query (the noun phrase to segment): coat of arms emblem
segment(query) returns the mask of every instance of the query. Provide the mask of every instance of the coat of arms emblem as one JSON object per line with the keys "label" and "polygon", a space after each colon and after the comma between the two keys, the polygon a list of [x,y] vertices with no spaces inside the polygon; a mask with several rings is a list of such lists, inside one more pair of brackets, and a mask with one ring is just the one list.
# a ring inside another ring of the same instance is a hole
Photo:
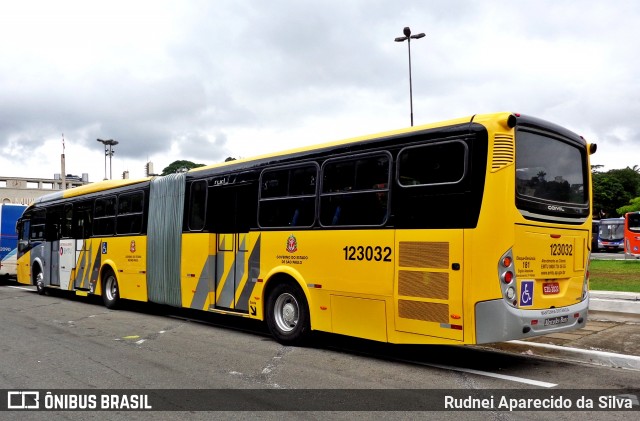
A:
{"label": "coat of arms emblem", "polygon": [[286,250],[290,253],[293,253],[297,251],[297,241],[296,237],[292,234],[288,237],[287,242]]}

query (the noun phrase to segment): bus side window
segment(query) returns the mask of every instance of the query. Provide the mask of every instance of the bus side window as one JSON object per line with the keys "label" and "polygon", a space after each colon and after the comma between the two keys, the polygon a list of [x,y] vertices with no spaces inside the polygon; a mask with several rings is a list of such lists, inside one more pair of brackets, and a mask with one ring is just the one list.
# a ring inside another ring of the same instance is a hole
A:
{"label": "bus side window", "polygon": [[18,250],[21,251],[25,250],[29,246],[30,232],[30,219],[25,219],[20,221],[18,225],[18,236],[19,234]]}
{"label": "bus side window", "polygon": [[199,180],[192,183],[190,187],[190,196],[188,216],[188,229],[191,231],[201,231],[204,229],[206,220],[207,185],[207,180]]}
{"label": "bus side window", "polygon": [[296,227],[307,228],[313,226],[315,220],[316,184],[318,169],[316,163],[308,163],[297,166],[289,166],[266,170],[262,173],[260,185],[259,226],[266,228],[275,228]]}
{"label": "bus side window", "polygon": [[73,214],[73,237],[77,239],[86,239],[90,237],[92,233],[92,209],[93,201],[88,201],[86,202],[81,202],[74,205]]}
{"label": "bus side window", "polygon": [[256,216],[257,182],[248,180],[240,182],[236,184],[210,186],[207,198],[207,204],[206,227],[210,232],[223,233],[236,233],[247,232],[256,225]]}
{"label": "bus side window", "polygon": [[109,236],[114,235],[115,231],[116,201],[115,195],[110,197],[95,199],[93,234],[97,236]]}
{"label": "bus side window", "polygon": [[466,144],[460,141],[455,140],[417,146],[410,146],[400,151],[398,158],[398,180],[401,186],[406,187],[421,185],[431,185],[454,184],[460,182],[467,172],[466,165],[468,150]]}
{"label": "bus side window", "polygon": [[45,210],[38,210],[33,212],[30,233],[30,240],[44,240],[45,235],[45,231],[46,215]]}
{"label": "bus side window", "polygon": [[118,196],[118,206],[116,224],[116,233],[120,235],[127,234],[140,234],[142,230],[143,224],[144,194],[141,190],[137,192],[122,194]]}
{"label": "bus side window", "polygon": [[62,225],[61,238],[72,238],[73,232],[73,205],[66,205],[64,208]]}
{"label": "bus side window", "polygon": [[380,226],[386,223],[388,216],[389,184],[390,178],[390,155],[377,153],[353,158],[328,160],[323,167],[323,181],[320,200],[320,223],[324,226]]}
{"label": "bus side window", "polygon": [[62,220],[63,210],[61,206],[56,206],[54,207],[50,207],[46,209],[46,215],[45,238],[46,241],[55,241],[60,239],[61,233],[61,224]]}

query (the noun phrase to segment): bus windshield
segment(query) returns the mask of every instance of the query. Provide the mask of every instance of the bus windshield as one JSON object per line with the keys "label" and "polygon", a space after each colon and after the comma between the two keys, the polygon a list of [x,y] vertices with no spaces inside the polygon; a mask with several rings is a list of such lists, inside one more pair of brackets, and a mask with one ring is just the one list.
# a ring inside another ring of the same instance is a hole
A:
{"label": "bus windshield", "polygon": [[624,225],[622,220],[618,222],[601,222],[599,236],[601,240],[622,240],[624,237]]}
{"label": "bus windshield", "polygon": [[583,169],[583,160],[580,150],[576,147],[556,139],[520,129],[517,136],[516,147],[516,188],[518,195],[525,196],[536,199],[567,204],[583,205],[588,202],[587,191],[585,191],[585,175]]}
{"label": "bus windshield", "polygon": [[630,231],[635,232],[640,232],[640,213],[637,213],[633,214],[629,214],[628,217],[628,227]]}

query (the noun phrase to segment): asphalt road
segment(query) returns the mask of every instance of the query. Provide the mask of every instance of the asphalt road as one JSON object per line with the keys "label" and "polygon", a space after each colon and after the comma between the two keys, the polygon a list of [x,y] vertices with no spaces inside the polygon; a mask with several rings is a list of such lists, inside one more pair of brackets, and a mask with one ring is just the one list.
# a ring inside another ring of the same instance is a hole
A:
{"label": "asphalt road", "polygon": [[590,257],[592,258],[590,259],[603,260],[613,260],[621,258],[624,258],[624,254],[622,253],[599,252],[598,252],[592,252]]}
{"label": "asphalt road", "polygon": [[601,251],[599,252],[595,252],[591,254],[591,259],[602,260],[625,260],[625,254],[622,252],[613,252]]}
{"label": "asphalt road", "polygon": [[[71,295],[41,296],[14,283],[0,283],[0,390],[48,390],[71,389],[87,392],[108,389],[119,390],[190,389],[195,397],[201,390],[260,389],[274,391],[286,389],[326,391],[345,390],[343,401],[362,399],[353,389],[371,390],[434,389],[467,393],[485,390],[511,392],[516,391],[533,396],[537,393],[561,393],[568,389],[612,389],[613,394],[640,388],[638,371],[574,362],[512,350],[504,351],[482,347],[423,346],[395,346],[325,334],[317,335],[307,347],[286,347],[272,340],[261,323],[230,317],[150,305],[113,311],[103,307],[99,300]],[[327,419],[421,419],[426,414],[415,412],[342,412],[331,406],[325,408],[333,412],[290,411],[291,401],[275,401],[293,396],[280,394],[268,399],[253,395],[258,412],[249,411],[239,400],[237,409],[220,412],[196,412],[185,403],[184,412],[56,412],[56,418],[77,419],[174,419],[182,416],[191,419]],[[464,419],[584,419],[585,412],[513,412],[493,410],[486,412],[464,412]],[[3,419],[51,419],[51,412],[9,411],[0,414]],[[297,396],[301,410],[323,408],[309,394]],[[436,418],[458,420],[462,412],[435,412]],[[598,411],[597,419],[619,419],[619,414]],[[286,412],[272,412],[283,407]]]}

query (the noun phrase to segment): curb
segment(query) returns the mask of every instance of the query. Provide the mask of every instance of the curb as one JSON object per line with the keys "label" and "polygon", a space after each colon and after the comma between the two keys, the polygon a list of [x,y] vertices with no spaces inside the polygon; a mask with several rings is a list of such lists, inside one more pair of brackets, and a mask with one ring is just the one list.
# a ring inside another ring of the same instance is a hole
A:
{"label": "curb", "polygon": [[640,293],[630,292],[604,291],[590,291],[589,310],[609,312],[624,313],[640,314]]}

